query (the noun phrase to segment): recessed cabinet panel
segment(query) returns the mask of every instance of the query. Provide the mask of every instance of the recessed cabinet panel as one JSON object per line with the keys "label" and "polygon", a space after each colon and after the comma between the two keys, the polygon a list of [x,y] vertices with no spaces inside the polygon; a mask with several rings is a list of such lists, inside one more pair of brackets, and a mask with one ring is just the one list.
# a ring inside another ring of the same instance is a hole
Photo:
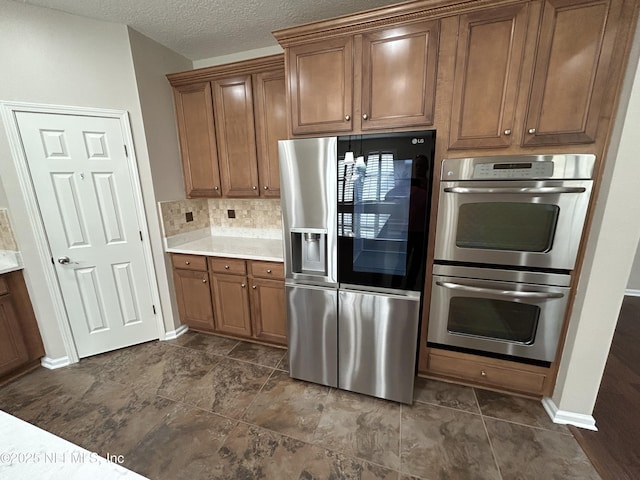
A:
{"label": "recessed cabinet panel", "polygon": [[423,125],[429,125],[433,123],[439,21],[432,21],[370,33],[363,35],[362,81],[361,130]]}
{"label": "recessed cabinet panel", "polygon": [[12,303],[11,296],[6,295],[0,298],[0,376],[20,366],[28,361],[29,357],[22,335],[16,314]]}
{"label": "recessed cabinet panel", "polygon": [[282,281],[253,278],[251,281],[251,300],[252,314],[253,334],[255,338],[266,341],[283,345],[287,345],[287,335],[285,305],[284,282]]}
{"label": "recessed cabinet panel", "polygon": [[618,27],[622,2],[618,0],[546,0],[544,7],[538,50],[524,135],[524,145],[591,143],[595,141],[600,112],[609,75],[609,64],[614,50],[613,46]]}
{"label": "recessed cabinet panel", "polygon": [[214,94],[214,109],[217,132],[217,141],[222,182],[222,195],[229,197],[239,196],[246,197],[259,196],[253,103],[251,75],[219,80],[212,82]]}
{"label": "recessed cabinet panel", "polygon": [[284,70],[277,70],[258,74],[254,76],[256,123],[255,121],[260,185],[260,195],[266,197],[279,197],[280,193],[279,162],[278,153],[278,141],[288,138],[287,126],[286,89]]}
{"label": "recessed cabinet panel", "polygon": [[220,196],[220,181],[212,104],[211,88],[209,82],[195,84],[174,88],[177,119],[186,193],[187,197],[215,197]]}
{"label": "recessed cabinet panel", "polygon": [[291,71],[289,78],[292,124],[292,132],[296,134],[348,131],[352,130],[353,62],[353,39],[349,37],[324,41],[317,43],[293,47],[288,52]]}
{"label": "recessed cabinet panel", "polygon": [[459,35],[451,115],[450,148],[489,148],[510,146],[511,142],[517,96],[517,91],[523,57],[524,45],[527,26],[528,4],[497,8],[468,14],[460,16]]}
{"label": "recessed cabinet panel", "polygon": [[245,337],[251,336],[251,326],[249,300],[249,288],[247,282],[247,277],[231,275],[213,275],[213,290],[215,299],[216,317],[216,329],[218,332]]}
{"label": "recessed cabinet panel", "polygon": [[214,320],[208,273],[196,271],[179,269],[174,269],[174,281],[176,290],[176,294],[180,317],[183,323],[197,330],[208,331],[214,331]]}

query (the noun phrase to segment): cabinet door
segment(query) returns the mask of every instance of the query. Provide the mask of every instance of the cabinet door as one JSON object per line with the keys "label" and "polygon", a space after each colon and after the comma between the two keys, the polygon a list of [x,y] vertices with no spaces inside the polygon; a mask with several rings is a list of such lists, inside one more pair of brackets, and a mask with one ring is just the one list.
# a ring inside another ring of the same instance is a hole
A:
{"label": "cabinet door", "polygon": [[220,196],[220,181],[216,143],[211,88],[209,82],[174,88],[174,95],[176,107],[177,121],[186,193],[187,197],[213,197]]}
{"label": "cabinet door", "polygon": [[285,75],[283,70],[277,70],[258,74],[254,76],[255,96],[256,134],[260,188],[260,195],[266,197],[279,197],[280,193],[279,163],[278,152],[278,141],[288,138],[287,128]]}
{"label": "cabinet door", "polygon": [[610,64],[619,23],[622,1],[618,0],[547,0],[544,5],[543,17],[524,133],[524,145],[576,144],[594,142],[601,109],[607,84]]}
{"label": "cabinet door", "polygon": [[505,147],[510,145],[516,105],[521,66],[523,61],[524,48],[527,26],[528,4],[521,4],[508,7],[500,7],[467,14],[460,17],[459,33],[453,91],[449,148],[486,148]]}
{"label": "cabinet door", "polygon": [[214,320],[209,281],[209,276],[207,272],[203,272],[179,269],[174,269],[174,278],[178,307],[181,320],[183,323],[197,330],[208,331],[214,331]]}
{"label": "cabinet door", "polygon": [[284,283],[283,281],[261,279],[257,278],[251,278],[251,308],[252,314],[253,336],[258,339],[286,346],[287,342]]}
{"label": "cabinet door", "polygon": [[28,362],[29,357],[19,324],[18,318],[15,312],[10,295],[5,295],[0,298],[0,376]]}
{"label": "cabinet door", "polygon": [[214,98],[214,107],[221,178],[222,182],[222,195],[229,197],[254,197],[259,195],[258,186],[258,176],[255,137],[252,87],[251,76],[245,75],[212,82]]}
{"label": "cabinet door", "polygon": [[213,289],[215,302],[216,316],[216,330],[219,332],[239,336],[245,336],[247,337],[251,335],[251,328],[249,302],[249,296],[247,282],[247,277],[230,275],[213,275]]}
{"label": "cabinet door", "polygon": [[364,34],[362,38],[362,94],[361,105],[362,119],[361,126],[362,130],[400,127],[433,125],[439,28],[439,21],[431,21]]}
{"label": "cabinet door", "polygon": [[292,128],[292,134],[326,133],[352,130],[353,66],[353,38],[349,37],[324,41],[316,43],[291,47],[288,52],[289,88]]}

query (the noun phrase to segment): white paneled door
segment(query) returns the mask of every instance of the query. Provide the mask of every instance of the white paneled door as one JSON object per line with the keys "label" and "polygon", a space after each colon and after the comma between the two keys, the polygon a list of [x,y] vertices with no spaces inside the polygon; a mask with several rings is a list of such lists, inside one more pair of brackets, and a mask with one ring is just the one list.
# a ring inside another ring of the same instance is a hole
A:
{"label": "white paneled door", "polygon": [[27,112],[15,112],[20,135],[45,229],[76,347],[80,358],[159,338],[142,240],[143,236],[136,211],[135,192],[121,124],[119,118]]}

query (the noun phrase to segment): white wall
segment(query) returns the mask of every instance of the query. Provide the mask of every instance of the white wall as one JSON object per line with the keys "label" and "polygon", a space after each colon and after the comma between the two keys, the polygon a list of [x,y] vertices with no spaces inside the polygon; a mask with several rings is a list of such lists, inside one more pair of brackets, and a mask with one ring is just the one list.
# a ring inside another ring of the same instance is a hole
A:
{"label": "white wall", "polygon": [[[116,109],[129,111],[148,218],[157,218],[149,158],[147,149],[127,27],[123,25],[97,21],[12,1],[0,0],[0,63],[2,70],[0,77],[0,100],[5,100]],[[53,303],[44,280],[43,269],[37,255],[34,235],[28,223],[17,219],[26,218],[27,211],[11,156],[4,125],[0,125],[0,173],[18,244],[23,254],[27,284],[43,338],[47,355],[53,359],[67,356],[59,329],[52,315]],[[169,291],[161,292],[168,299]]]}
{"label": "white wall", "polygon": [[[138,147],[138,154],[144,148],[149,161],[147,165],[153,186],[154,198],[150,198],[149,202],[184,199],[185,195],[178,140],[174,105],[171,86],[166,78],[166,74],[192,69],[191,61],[136,31],[129,27],[129,38],[147,144]],[[147,220],[153,233],[151,238],[161,296],[161,303],[166,327],[168,331],[174,330],[180,324],[173,282],[172,268],[169,254],[165,253],[162,241],[161,216],[158,207],[153,212],[149,212]]]}
{"label": "white wall", "polygon": [[560,365],[558,378],[552,399],[560,410],[588,417],[592,414],[632,263],[640,237],[640,204],[638,197],[640,190],[640,162],[637,155],[640,150],[640,139],[637,129],[640,124],[640,71],[637,66],[640,53],[640,31],[637,30],[621,98],[621,103],[615,121],[600,193],[597,200],[594,218],[587,244],[585,260],[570,321],[566,345]]}
{"label": "white wall", "polygon": [[[636,252],[634,261],[633,262],[627,286],[627,293],[632,294],[637,296],[640,295],[640,245]],[[638,202],[640,202],[640,192],[638,192],[636,200]]]}

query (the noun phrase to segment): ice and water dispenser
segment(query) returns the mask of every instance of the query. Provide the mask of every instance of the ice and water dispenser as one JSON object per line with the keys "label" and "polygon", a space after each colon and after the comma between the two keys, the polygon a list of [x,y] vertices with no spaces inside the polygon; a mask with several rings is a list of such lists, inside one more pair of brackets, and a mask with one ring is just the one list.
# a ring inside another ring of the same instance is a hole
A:
{"label": "ice and water dispenser", "polygon": [[327,241],[327,234],[325,230],[309,229],[291,229],[292,265],[292,269],[293,273],[322,276],[323,277],[327,275],[327,261],[326,257]]}

